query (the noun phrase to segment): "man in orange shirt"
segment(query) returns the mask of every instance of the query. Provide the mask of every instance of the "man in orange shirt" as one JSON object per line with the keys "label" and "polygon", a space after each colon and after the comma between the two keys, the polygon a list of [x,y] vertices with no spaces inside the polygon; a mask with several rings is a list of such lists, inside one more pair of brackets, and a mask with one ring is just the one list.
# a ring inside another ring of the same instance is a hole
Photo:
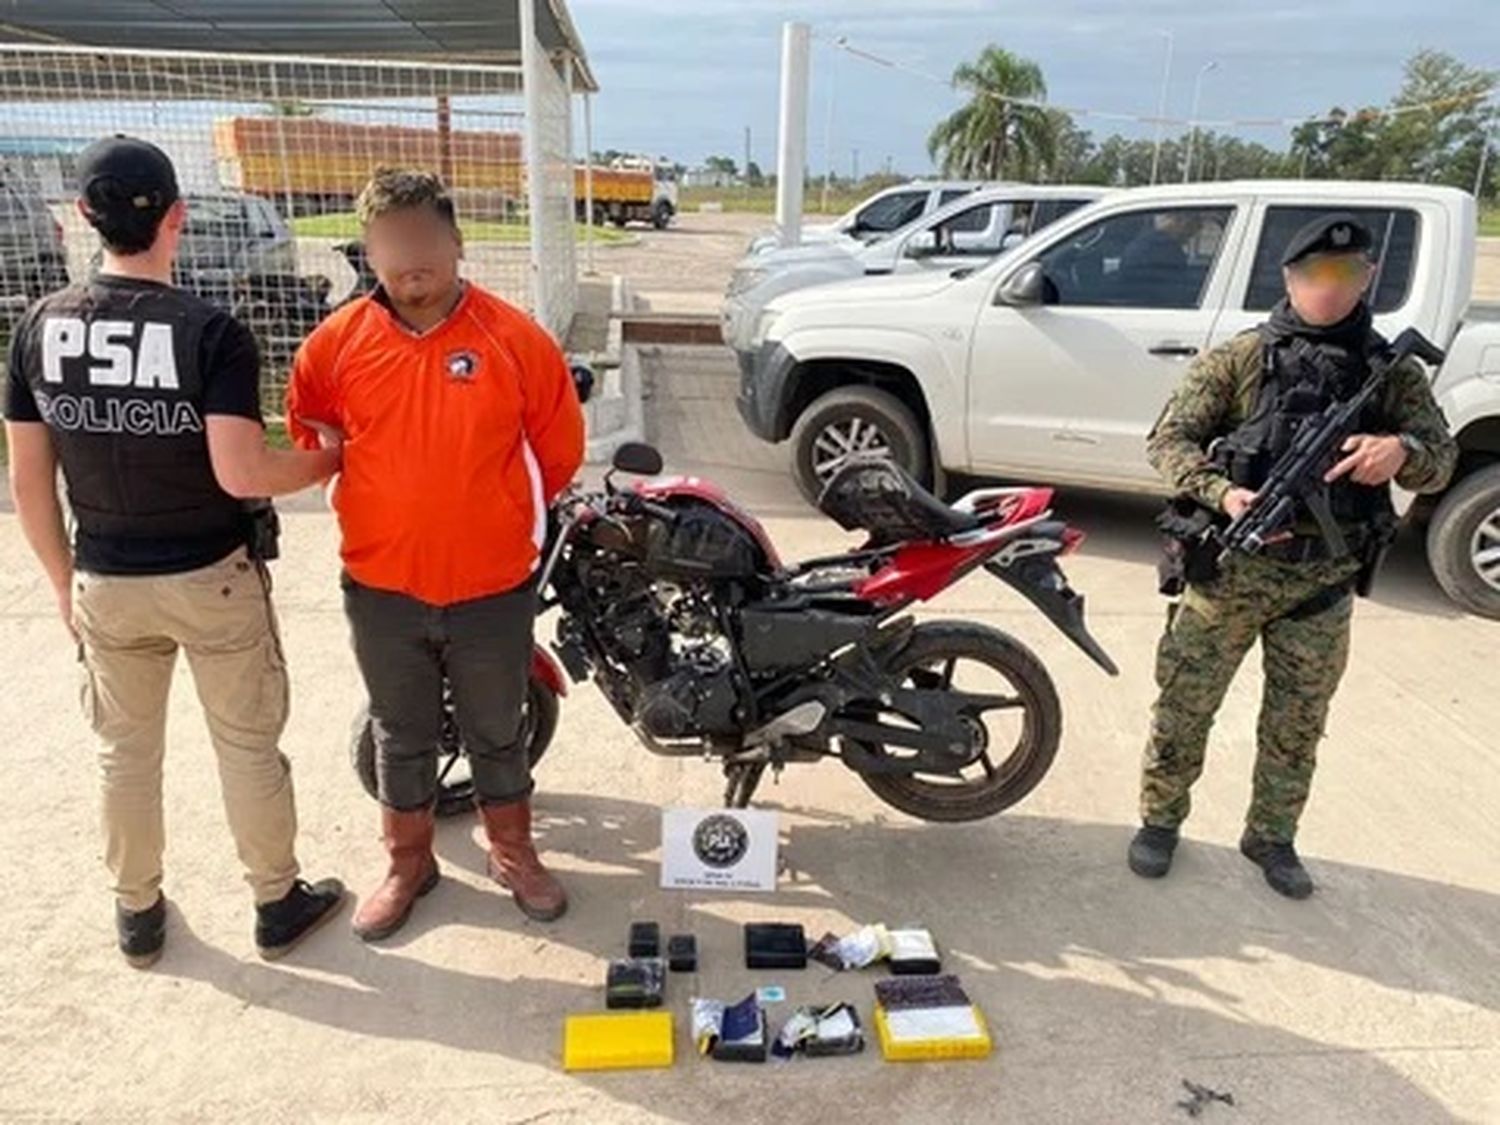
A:
{"label": "man in orange shirt", "polygon": [[448,678],[489,844],[489,870],[530,918],[552,921],[566,911],[566,893],[537,857],[531,835],[529,758],[518,741],[537,603],[536,584],[549,504],[574,476],[583,458],[584,419],[565,359],[549,335],[526,314],[459,276],[462,242],[452,201],[437,177],[424,171],[380,170],[356,203],[378,288],[331,315],[303,344],[294,366],[287,405],[297,444],[313,449],[329,429],[343,436],[343,470],[331,498],[342,528],[343,588],[355,653],[369,696],[388,875],[356,912],[353,929],[365,941],[394,934],[440,877],[432,849],[443,676]]}

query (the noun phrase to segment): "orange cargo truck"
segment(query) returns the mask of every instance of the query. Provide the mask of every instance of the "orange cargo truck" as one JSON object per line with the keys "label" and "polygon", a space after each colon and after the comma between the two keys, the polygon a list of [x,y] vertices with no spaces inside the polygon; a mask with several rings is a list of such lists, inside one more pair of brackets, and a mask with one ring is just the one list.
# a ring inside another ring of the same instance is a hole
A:
{"label": "orange cargo truck", "polygon": [[[438,171],[460,199],[487,212],[509,216],[525,210],[525,162],[521,133],[360,124],[315,117],[228,117],[214,123],[214,144],[220,182],[226,188],[280,200],[289,198],[299,214],[347,210],[370,175],[380,166],[428,167]],[[592,170],[595,223],[642,221],[664,228],[676,212],[676,183],[670,168],[645,161],[617,162],[611,167]],[[586,212],[586,168],[577,166],[574,177],[575,212],[581,222]]]}

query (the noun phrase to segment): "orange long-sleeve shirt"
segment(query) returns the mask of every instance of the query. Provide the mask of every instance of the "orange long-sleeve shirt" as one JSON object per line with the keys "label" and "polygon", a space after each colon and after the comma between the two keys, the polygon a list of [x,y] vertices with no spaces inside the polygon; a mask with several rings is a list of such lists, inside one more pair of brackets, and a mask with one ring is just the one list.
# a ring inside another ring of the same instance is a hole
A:
{"label": "orange long-sleeve shirt", "polygon": [[316,449],[318,440],[307,419],[331,424],[345,433],[343,469],[332,500],[341,525],[343,563],[356,582],[442,606],[511,590],[525,581],[537,565],[544,538],[547,506],[573,477],[583,460],[583,416],[566,361],[549,334],[526,314],[471,283],[445,321],[420,336],[406,327],[377,295],[358,299],[329,316],[304,342],[294,362],[287,404],[290,433],[299,446]]}

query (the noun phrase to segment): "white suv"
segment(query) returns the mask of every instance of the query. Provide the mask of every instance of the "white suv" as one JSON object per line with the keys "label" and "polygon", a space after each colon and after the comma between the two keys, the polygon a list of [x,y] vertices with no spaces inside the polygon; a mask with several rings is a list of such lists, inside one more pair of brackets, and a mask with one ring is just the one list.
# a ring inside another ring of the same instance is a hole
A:
{"label": "white suv", "polygon": [[[801,228],[800,244],[831,243],[858,244],[888,235],[920,217],[947,205],[984,185],[973,181],[912,181],[882,190],[864,201],[831,223],[806,225]],[[747,254],[761,254],[780,248],[779,232],[772,230],[756,236],[748,245]]]}
{"label": "white suv", "polygon": [[1081,206],[1107,194],[1105,189],[1088,186],[1005,185],[978,189],[882,238],[865,244],[842,242],[818,243],[748,255],[735,267],[720,316],[725,342],[738,350],[748,350],[750,335],[762,310],[774,297],[811,286],[869,276],[975,269]]}

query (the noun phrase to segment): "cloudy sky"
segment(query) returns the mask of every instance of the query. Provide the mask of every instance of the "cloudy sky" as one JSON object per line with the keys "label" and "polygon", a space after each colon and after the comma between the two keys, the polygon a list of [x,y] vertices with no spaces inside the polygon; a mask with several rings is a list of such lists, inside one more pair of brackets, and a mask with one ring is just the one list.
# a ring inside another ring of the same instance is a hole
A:
{"label": "cloudy sky", "polygon": [[[1219,65],[1203,79],[1200,118],[1294,117],[1338,105],[1384,104],[1397,89],[1405,57],[1422,45],[1449,51],[1471,65],[1500,70],[1500,0],[1267,0],[1229,4],[1208,0],[809,0],[794,5],[770,0],[568,0],[602,89],[595,108],[596,147],[651,152],[692,164],[718,152],[742,159],[744,127],[751,127],[755,159],[768,170],[774,165],[781,29],[784,20],[802,19],[828,40],[844,35],[850,43],[917,71],[944,76],[990,41],[1040,63],[1054,103],[1139,114],[1155,113],[1168,30],[1176,43],[1167,112],[1186,119],[1196,75],[1208,61]],[[884,69],[837,51],[814,38],[809,161],[820,172],[830,149],[836,172],[848,175],[857,147],[861,172],[870,172],[891,159],[898,170],[914,173],[929,169],[924,140],[932,125],[960,102],[956,93],[915,74]],[[1149,134],[1150,127],[1079,118],[1096,136],[1116,132]],[[1285,129],[1236,130],[1278,148],[1285,144]]]}

